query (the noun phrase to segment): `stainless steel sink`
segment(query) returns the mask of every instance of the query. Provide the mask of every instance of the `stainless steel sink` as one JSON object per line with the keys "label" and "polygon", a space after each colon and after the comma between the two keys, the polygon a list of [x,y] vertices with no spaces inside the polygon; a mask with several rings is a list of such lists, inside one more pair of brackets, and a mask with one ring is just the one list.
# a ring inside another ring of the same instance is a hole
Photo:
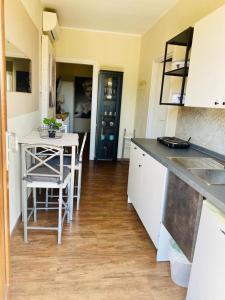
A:
{"label": "stainless steel sink", "polygon": [[191,174],[192,173],[204,181],[206,184],[211,185],[225,185],[225,170],[219,169],[215,170],[199,169],[190,169]]}
{"label": "stainless steel sink", "polygon": [[177,163],[188,169],[207,169],[212,170],[216,169],[223,170],[225,167],[222,163],[220,163],[214,159],[213,158],[203,157],[168,157],[168,159]]}

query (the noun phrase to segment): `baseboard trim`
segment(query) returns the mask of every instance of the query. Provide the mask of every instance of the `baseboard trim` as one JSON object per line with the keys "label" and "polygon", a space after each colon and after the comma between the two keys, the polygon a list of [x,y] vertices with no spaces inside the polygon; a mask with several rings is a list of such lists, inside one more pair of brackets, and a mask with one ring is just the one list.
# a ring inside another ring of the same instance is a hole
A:
{"label": "baseboard trim", "polygon": [[122,162],[129,162],[131,160],[128,158],[118,158],[117,161]]}
{"label": "baseboard trim", "polygon": [[19,225],[22,221],[22,212],[21,212],[14,226],[10,235],[10,238],[12,238],[12,237],[15,233],[16,229],[20,226]]}

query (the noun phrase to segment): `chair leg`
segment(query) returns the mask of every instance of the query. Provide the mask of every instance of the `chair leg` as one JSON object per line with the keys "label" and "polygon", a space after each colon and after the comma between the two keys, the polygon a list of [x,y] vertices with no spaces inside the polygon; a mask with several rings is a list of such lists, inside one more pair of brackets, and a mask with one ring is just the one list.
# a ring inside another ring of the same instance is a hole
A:
{"label": "chair leg", "polygon": [[27,205],[27,200],[28,202],[27,195],[27,189],[28,188],[24,189],[24,199],[22,199],[23,201],[23,209],[24,225],[24,242],[27,243],[28,241],[28,233],[27,226],[28,220]]}
{"label": "chair leg", "polygon": [[76,171],[74,170],[74,179],[71,186],[71,183],[70,186],[69,195],[68,193],[70,200],[69,204],[70,206],[69,210],[70,212],[70,219],[72,222],[73,216],[73,206],[74,202],[73,199],[74,195],[73,196],[72,198],[72,193],[74,194],[74,190],[72,189],[74,189],[75,177],[76,173],[75,173]]}
{"label": "chair leg", "polygon": [[77,210],[79,210],[80,206],[80,201],[81,187],[82,171],[82,165],[80,165],[80,168],[78,172],[78,177],[77,192]]}
{"label": "chair leg", "polygon": [[41,188],[38,188],[38,192],[40,196],[41,194]]}
{"label": "chair leg", "polygon": [[79,172],[77,169],[75,172],[75,177],[74,190],[74,194],[77,198],[78,192],[78,176]]}
{"label": "chair leg", "polygon": [[46,195],[45,199],[46,197],[45,202],[45,209],[48,210],[48,188],[46,188]]}
{"label": "chair leg", "polygon": [[36,206],[37,199],[36,188],[33,188],[33,206],[34,212],[33,219],[35,223],[37,220],[37,204]]}
{"label": "chair leg", "polygon": [[70,195],[71,185],[70,183],[67,187],[67,223],[70,223],[70,206],[71,208],[70,203]]}
{"label": "chair leg", "polygon": [[58,216],[58,244],[61,244],[62,228],[62,188],[60,188],[59,191],[59,198],[58,202],[59,200]]}

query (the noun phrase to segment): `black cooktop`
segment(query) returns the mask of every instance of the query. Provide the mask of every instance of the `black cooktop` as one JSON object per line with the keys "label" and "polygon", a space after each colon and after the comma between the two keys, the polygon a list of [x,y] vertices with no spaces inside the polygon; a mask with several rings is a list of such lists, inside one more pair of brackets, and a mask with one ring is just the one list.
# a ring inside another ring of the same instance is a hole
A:
{"label": "black cooktop", "polygon": [[183,149],[188,148],[190,147],[190,143],[189,142],[191,138],[187,139],[189,140],[187,141],[174,137],[159,137],[158,136],[157,141],[170,148],[179,149],[179,148]]}

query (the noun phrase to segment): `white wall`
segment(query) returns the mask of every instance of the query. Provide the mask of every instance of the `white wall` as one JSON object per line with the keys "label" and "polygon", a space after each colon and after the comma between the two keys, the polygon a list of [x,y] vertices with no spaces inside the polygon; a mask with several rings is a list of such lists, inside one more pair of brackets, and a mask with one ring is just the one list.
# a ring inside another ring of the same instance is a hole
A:
{"label": "white wall", "polygon": [[[20,190],[21,184],[21,164],[20,166],[21,160],[20,151],[16,152],[9,152],[9,181],[10,213],[10,231],[11,233],[20,215],[21,211],[21,205],[20,196],[21,188]],[[27,134],[34,129],[38,128],[39,120],[39,111],[34,112],[22,115],[12,118],[8,119],[8,132],[15,132],[18,138],[20,138]]]}

